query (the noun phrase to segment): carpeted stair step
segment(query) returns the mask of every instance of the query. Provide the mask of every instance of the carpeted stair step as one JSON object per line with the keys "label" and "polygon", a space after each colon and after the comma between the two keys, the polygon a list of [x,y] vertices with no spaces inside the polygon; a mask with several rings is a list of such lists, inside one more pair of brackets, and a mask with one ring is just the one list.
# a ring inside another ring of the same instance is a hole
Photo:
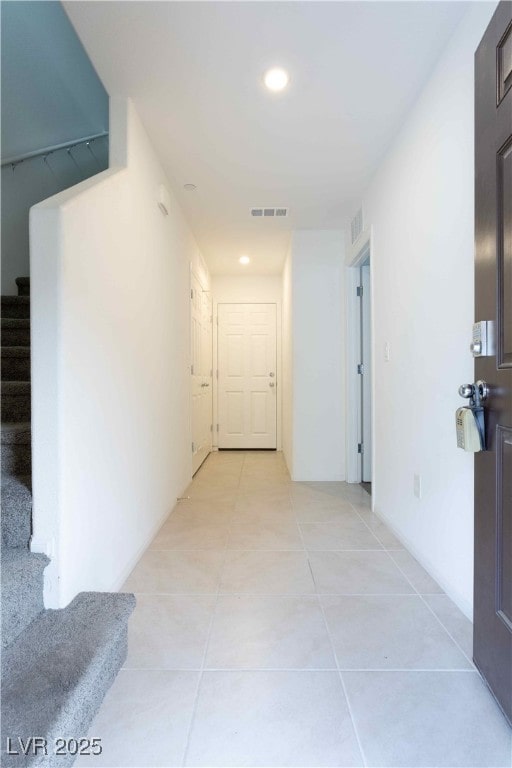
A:
{"label": "carpeted stair step", "polygon": [[30,296],[30,277],[19,277],[15,280],[18,290],[18,296]]}
{"label": "carpeted stair step", "polygon": [[2,554],[1,572],[2,578],[1,590],[2,596],[2,648],[9,646],[23,631],[44,608],[43,599],[43,572],[49,561],[45,555],[32,553],[27,549],[3,549]]}
{"label": "carpeted stair step", "polygon": [[[90,724],[126,657],[128,619],[135,606],[135,599],[132,594],[80,593],[65,610],[46,610],[30,625],[16,643],[2,655],[2,751],[6,750],[7,738],[16,744],[18,737],[24,740],[36,734],[46,739],[52,747],[57,738],[86,737]],[[50,748],[48,756],[2,755],[2,766],[15,767],[44,766],[48,768],[71,765],[75,757],[54,757]]]}
{"label": "carpeted stair step", "polygon": [[1,346],[1,366],[2,364],[1,377],[2,381],[10,380],[13,381],[30,381],[30,347],[17,346],[6,347]]}
{"label": "carpeted stair step", "polygon": [[10,318],[1,318],[1,346],[30,346],[30,319]]}
{"label": "carpeted stair step", "polygon": [[30,296],[1,296],[1,318],[11,318],[28,319],[30,316]]}
{"label": "carpeted stair step", "polygon": [[2,347],[30,347],[30,320],[25,318],[13,317],[2,317]]}
{"label": "carpeted stair step", "polygon": [[21,476],[26,475],[31,473],[31,430],[30,423],[2,423],[1,428],[1,469],[3,475]]}
{"label": "carpeted stair step", "polygon": [[32,507],[31,476],[14,477],[3,476],[1,487],[1,520],[2,548],[28,548],[31,534],[31,515]]}
{"label": "carpeted stair step", "polygon": [[25,422],[30,421],[31,415],[31,386],[30,382],[24,381],[3,381],[1,384],[1,405],[2,421],[9,422]]}

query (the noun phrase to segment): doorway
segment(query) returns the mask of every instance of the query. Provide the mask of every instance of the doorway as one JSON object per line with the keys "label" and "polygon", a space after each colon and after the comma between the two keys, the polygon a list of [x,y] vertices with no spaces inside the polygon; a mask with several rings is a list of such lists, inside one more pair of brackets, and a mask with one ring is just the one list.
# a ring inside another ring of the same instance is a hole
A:
{"label": "doorway", "polygon": [[192,271],[190,296],[191,304],[191,398],[192,428],[192,472],[194,475],[212,450],[212,402],[212,301],[210,292],[204,287],[196,274]]}
{"label": "doorway", "polygon": [[361,483],[367,492],[371,494],[372,470],[372,428],[371,377],[371,306],[370,297],[371,293],[370,272],[369,251],[366,259],[360,267],[359,283],[360,327],[361,371],[359,375],[360,380],[361,418],[360,432],[361,436],[360,450],[361,464]]}
{"label": "doorway", "polygon": [[266,449],[275,450],[277,446],[277,320],[276,303],[251,304],[219,303],[218,308],[217,348],[218,352],[218,449]]}
{"label": "doorway", "polygon": [[347,481],[360,484],[371,495],[373,480],[373,467],[372,456],[373,452],[372,403],[373,394],[372,379],[372,300],[370,236],[363,233],[360,238],[362,242],[347,269],[347,446]]}

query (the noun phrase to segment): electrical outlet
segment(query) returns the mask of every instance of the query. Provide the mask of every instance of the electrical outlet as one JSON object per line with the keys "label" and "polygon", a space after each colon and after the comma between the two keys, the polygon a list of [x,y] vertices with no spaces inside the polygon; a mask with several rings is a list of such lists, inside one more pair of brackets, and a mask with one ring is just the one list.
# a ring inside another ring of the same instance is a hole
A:
{"label": "electrical outlet", "polygon": [[390,344],[389,342],[385,342],[384,349],[384,361],[389,363],[391,355]]}
{"label": "electrical outlet", "polygon": [[421,499],[422,495],[422,480],[421,475],[415,473],[414,477],[414,481],[413,485],[414,495],[419,499]]}

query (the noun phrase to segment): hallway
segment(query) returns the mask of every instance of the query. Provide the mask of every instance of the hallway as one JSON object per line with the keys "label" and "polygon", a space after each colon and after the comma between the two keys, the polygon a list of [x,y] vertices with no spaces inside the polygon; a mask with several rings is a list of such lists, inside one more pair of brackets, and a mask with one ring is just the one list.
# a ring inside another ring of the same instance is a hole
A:
{"label": "hallway", "polygon": [[78,758],[76,765],[117,766],[366,766],[511,766],[511,737],[506,722],[471,664],[471,624],[369,509],[370,497],[360,486],[341,483],[291,483],[281,452],[220,453],[211,454],[180,501],[128,578],[125,588],[136,593],[137,607],[131,619],[128,658],[91,727],[90,736],[102,739],[103,755]]}

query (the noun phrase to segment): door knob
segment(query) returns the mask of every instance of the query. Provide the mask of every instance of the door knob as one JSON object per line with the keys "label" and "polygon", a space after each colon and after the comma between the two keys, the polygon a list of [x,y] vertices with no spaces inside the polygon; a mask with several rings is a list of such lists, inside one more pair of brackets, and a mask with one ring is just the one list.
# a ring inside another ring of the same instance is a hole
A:
{"label": "door knob", "polygon": [[270,387],[274,387],[275,385],[275,383],[274,382],[270,382],[269,385]]}
{"label": "door knob", "polygon": [[489,386],[484,380],[479,380],[474,384],[464,384],[460,386],[458,392],[461,397],[472,400],[474,397],[479,401],[485,401],[489,395]]}
{"label": "door knob", "polygon": [[275,374],[272,372],[270,372],[269,375],[270,377],[274,377]]}

